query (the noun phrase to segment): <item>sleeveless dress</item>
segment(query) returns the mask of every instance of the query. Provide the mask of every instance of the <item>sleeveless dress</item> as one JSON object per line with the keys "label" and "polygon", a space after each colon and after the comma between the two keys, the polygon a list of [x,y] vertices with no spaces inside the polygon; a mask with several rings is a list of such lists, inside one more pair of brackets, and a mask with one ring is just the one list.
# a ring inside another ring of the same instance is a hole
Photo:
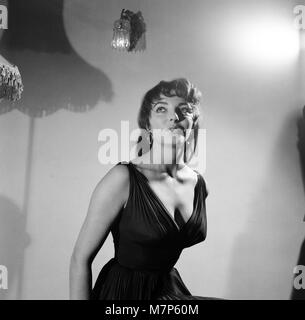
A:
{"label": "sleeveless dress", "polygon": [[120,162],[116,165],[124,165],[128,167],[130,180],[129,197],[125,206],[120,211],[111,228],[114,243],[115,255],[103,267],[99,274],[91,293],[90,300],[192,300],[215,299],[192,295],[182,280],[178,271],[174,266],[178,259],[183,249],[194,245],[205,240],[207,232],[207,224],[205,200],[208,195],[203,176],[195,170],[197,174],[197,182],[194,190],[193,211],[186,223],[178,216],[179,210],[175,212],[175,221],[159,198],[150,186],[147,177],[137,169],[133,162]]}

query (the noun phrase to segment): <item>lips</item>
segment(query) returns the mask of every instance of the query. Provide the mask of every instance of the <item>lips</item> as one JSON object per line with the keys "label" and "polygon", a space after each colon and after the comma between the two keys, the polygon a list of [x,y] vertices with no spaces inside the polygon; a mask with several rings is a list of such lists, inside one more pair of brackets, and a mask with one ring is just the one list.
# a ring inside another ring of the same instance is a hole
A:
{"label": "lips", "polygon": [[183,127],[183,126],[179,125],[175,126],[168,129],[172,131],[176,129],[181,129],[185,134],[185,128]]}

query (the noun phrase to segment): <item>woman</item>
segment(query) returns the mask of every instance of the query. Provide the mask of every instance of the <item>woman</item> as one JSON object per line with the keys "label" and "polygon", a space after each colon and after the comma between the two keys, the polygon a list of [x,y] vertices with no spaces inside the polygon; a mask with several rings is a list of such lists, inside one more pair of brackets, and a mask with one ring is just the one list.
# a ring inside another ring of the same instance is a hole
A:
{"label": "woman", "polygon": [[[187,164],[194,152],[197,142],[200,93],[192,83],[182,78],[167,82],[163,81],[147,92],[143,99],[138,118],[139,127],[148,133],[148,140],[142,137],[137,142],[142,145],[138,157],[126,163],[120,162],[111,169],[96,186],[91,199],[87,216],[80,233],[71,259],[70,272],[70,299],[134,300],[169,299],[207,299],[199,296],[192,296],[174,266],[178,259],[182,250],[203,241],[206,236],[206,220],[205,201],[207,194],[205,182],[201,174],[191,169]],[[103,266],[92,291],[92,282],[91,263],[111,230],[116,255]],[[144,151],[145,141],[149,142],[149,150]],[[188,148],[192,144],[194,148]]]}

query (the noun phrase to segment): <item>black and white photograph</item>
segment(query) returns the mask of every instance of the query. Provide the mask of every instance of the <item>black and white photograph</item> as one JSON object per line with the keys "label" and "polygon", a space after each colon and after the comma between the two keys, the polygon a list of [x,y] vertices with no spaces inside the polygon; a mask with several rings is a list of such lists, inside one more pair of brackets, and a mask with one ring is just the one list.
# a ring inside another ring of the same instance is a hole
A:
{"label": "black and white photograph", "polygon": [[119,301],[141,301],[193,306],[235,300],[305,300],[305,0],[5,0],[0,0],[0,300],[94,300],[118,302],[105,307],[105,315],[116,316],[148,319],[141,309],[121,309]]}

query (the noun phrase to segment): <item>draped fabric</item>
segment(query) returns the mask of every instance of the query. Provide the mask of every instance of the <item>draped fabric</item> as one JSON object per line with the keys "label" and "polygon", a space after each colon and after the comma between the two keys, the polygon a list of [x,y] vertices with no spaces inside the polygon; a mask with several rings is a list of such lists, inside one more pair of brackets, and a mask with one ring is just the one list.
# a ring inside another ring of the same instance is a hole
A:
{"label": "draped fabric", "polygon": [[111,228],[114,243],[115,255],[103,267],[99,274],[92,291],[91,299],[112,300],[185,300],[208,299],[210,298],[192,295],[182,280],[178,270],[174,267],[183,249],[194,245],[205,240],[207,232],[207,224],[205,200],[207,196],[206,184],[201,174],[197,172],[197,182],[194,189],[193,211],[189,219],[185,223],[176,209],[174,220],[160,199],[149,185],[147,177],[137,169],[135,164],[131,162],[120,162],[116,165],[126,165],[129,171],[130,184],[129,195],[126,206],[122,208]]}

